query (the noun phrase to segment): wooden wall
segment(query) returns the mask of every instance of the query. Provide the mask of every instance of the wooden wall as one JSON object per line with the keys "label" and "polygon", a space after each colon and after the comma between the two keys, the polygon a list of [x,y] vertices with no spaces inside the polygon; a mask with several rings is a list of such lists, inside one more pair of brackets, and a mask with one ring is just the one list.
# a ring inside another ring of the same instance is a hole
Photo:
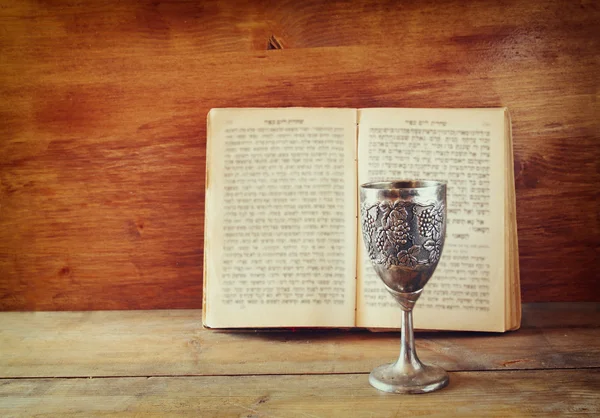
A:
{"label": "wooden wall", "polygon": [[108,1],[6,0],[0,4],[0,310],[35,310],[196,308],[201,306],[206,115],[209,108],[229,106],[452,107],[508,106],[512,112],[523,301],[568,301],[599,300],[598,276],[600,160],[600,114],[598,105],[600,78],[600,9],[597,1],[308,1],[253,2],[199,1]]}

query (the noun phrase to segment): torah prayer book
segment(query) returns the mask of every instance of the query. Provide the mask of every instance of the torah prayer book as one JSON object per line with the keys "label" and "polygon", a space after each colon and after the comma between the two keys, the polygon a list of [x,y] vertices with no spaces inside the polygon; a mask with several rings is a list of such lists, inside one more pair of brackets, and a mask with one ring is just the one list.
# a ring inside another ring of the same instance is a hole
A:
{"label": "torah prayer book", "polygon": [[447,234],[440,262],[413,310],[415,329],[505,332],[520,327],[521,311],[511,127],[508,109],[304,108],[218,108],[208,113],[205,206],[203,325],[209,328],[276,328],[281,327],[399,329],[402,310],[375,273],[362,241],[358,196],[359,184],[385,180],[435,180],[447,182]]}

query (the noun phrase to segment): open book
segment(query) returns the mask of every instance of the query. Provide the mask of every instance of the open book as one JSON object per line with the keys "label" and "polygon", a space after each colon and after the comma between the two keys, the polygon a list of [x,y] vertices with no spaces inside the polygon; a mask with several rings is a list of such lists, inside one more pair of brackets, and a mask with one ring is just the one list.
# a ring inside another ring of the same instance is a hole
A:
{"label": "open book", "polygon": [[399,328],[401,309],[377,277],[364,250],[358,214],[358,185],[369,181],[411,179],[447,181],[447,236],[440,263],[415,307],[414,324],[417,329],[499,331],[519,328],[521,314],[511,129],[508,109],[411,109],[389,108],[355,109],[325,108],[235,108],[211,110],[208,116],[205,233],[203,324],[209,328],[330,327]]}

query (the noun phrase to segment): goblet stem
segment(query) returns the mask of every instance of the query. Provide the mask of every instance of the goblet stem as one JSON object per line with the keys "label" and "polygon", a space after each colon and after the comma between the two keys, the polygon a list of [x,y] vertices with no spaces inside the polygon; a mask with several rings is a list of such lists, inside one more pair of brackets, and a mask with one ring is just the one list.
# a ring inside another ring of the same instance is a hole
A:
{"label": "goblet stem", "polygon": [[423,368],[423,366],[416,353],[414,335],[412,313],[412,307],[408,308],[402,307],[401,328],[401,338],[400,355],[394,367],[407,374],[415,373]]}
{"label": "goblet stem", "polygon": [[370,384],[379,390],[396,393],[425,393],[437,390],[446,386],[449,381],[448,374],[442,369],[436,366],[423,364],[419,359],[416,352],[412,316],[414,300],[398,298],[402,308],[401,327],[401,344],[399,357],[395,363],[379,366],[372,371],[369,377]]}

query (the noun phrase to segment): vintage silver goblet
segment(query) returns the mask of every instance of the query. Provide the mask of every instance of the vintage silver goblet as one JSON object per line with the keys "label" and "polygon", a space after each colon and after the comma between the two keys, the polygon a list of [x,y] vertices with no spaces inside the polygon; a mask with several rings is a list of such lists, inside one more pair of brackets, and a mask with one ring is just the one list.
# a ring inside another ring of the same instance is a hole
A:
{"label": "vintage silver goblet", "polygon": [[433,274],[440,259],[445,239],[446,221],[446,183],[431,181],[390,181],[364,184],[360,186],[361,220],[364,243],[372,265],[388,291],[399,302],[402,311],[401,324],[401,345],[399,358],[395,363],[379,366],[370,373],[369,380],[370,384],[379,390],[396,393],[426,393],[445,387],[449,382],[448,374],[440,367],[423,364],[418,358],[415,347],[412,317],[412,310],[424,287]]}

